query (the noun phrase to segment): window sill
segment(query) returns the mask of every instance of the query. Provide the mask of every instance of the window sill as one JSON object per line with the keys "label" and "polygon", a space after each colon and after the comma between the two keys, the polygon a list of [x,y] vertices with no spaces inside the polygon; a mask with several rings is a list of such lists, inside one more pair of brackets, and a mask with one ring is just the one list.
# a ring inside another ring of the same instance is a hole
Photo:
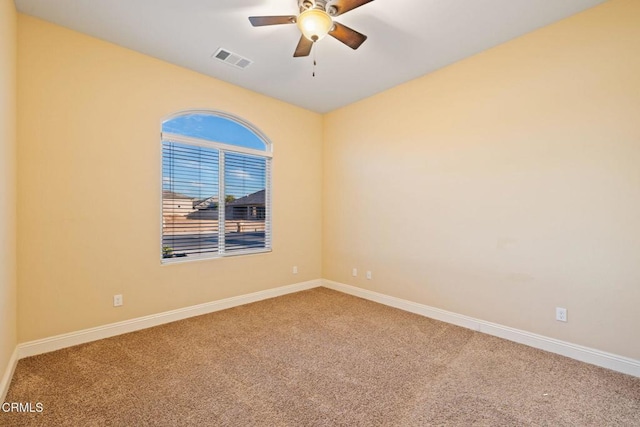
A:
{"label": "window sill", "polygon": [[267,248],[267,249],[236,251],[230,253],[220,254],[199,255],[191,256],[164,258],[161,259],[161,265],[165,265],[178,264],[190,262],[212,260],[216,260],[233,257],[244,256],[259,255],[268,253],[272,252],[272,248]]}

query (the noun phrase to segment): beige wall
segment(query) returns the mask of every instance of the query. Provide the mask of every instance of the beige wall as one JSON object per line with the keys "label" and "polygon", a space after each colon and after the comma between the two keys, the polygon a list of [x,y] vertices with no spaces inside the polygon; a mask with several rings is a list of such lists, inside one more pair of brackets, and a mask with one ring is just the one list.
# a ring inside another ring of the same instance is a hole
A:
{"label": "beige wall", "polygon": [[[326,115],[324,124],[323,277],[497,323],[634,358],[640,359],[640,173],[640,1],[615,0],[363,101]],[[569,323],[554,321],[556,305],[568,308]],[[359,267],[360,276],[351,278],[351,267]],[[373,280],[364,279],[364,270],[373,270]]]}
{"label": "beige wall", "polygon": [[[19,342],[23,342],[50,336],[321,277],[321,171],[322,116],[104,42],[20,14],[18,37],[19,57],[18,124],[19,150],[18,202]],[[191,108],[207,108],[225,111],[242,117],[261,129],[274,142],[273,197],[273,253],[167,265],[160,265],[160,121],[169,114]],[[112,295],[124,294],[124,307],[112,308]],[[299,267],[299,275],[291,274],[293,264]]]}
{"label": "beige wall", "polygon": [[17,20],[16,11],[12,1],[0,1],[0,380],[9,365],[9,361],[17,343],[16,283],[16,118],[17,110],[16,106]]}

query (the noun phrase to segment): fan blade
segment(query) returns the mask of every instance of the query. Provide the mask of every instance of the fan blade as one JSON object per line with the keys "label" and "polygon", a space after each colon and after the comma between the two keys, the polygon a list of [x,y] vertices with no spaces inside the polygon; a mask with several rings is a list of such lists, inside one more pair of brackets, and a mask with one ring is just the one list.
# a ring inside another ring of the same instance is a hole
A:
{"label": "fan blade", "polygon": [[292,24],[296,23],[296,16],[291,15],[289,16],[259,16],[249,17],[250,22],[254,27],[263,26],[273,25],[288,24]]}
{"label": "fan blade", "polygon": [[338,0],[332,3],[330,7],[332,6],[336,8],[336,13],[331,16],[336,17],[349,11],[364,5],[374,0]]}
{"label": "fan blade", "polygon": [[296,57],[305,57],[309,55],[313,46],[313,42],[309,40],[304,36],[301,36],[301,37],[295,51],[293,56]]}
{"label": "fan blade", "polygon": [[362,43],[367,39],[367,36],[360,33],[340,23],[334,22],[334,28],[328,33],[333,37],[355,50],[359,48]]}

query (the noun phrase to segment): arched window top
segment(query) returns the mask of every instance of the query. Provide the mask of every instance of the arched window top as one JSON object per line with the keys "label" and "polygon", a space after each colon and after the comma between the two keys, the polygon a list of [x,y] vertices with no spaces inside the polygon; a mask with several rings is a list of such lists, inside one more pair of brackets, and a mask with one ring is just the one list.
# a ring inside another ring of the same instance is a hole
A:
{"label": "arched window top", "polygon": [[162,125],[162,129],[163,133],[173,134],[252,149],[263,151],[270,151],[270,141],[250,124],[236,117],[225,113],[210,111],[191,111],[176,115],[164,121]]}

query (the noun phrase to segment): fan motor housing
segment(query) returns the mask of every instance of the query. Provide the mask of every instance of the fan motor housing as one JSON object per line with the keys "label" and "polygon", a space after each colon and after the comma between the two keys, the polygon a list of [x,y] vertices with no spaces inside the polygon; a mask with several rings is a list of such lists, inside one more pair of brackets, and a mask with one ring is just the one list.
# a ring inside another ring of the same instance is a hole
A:
{"label": "fan motor housing", "polygon": [[333,5],[327,9],[328,0],[298,0],[300,12],[310,9],[317,9],[325,11],[330,14],[330,9],[337,11],[337,10]]}

